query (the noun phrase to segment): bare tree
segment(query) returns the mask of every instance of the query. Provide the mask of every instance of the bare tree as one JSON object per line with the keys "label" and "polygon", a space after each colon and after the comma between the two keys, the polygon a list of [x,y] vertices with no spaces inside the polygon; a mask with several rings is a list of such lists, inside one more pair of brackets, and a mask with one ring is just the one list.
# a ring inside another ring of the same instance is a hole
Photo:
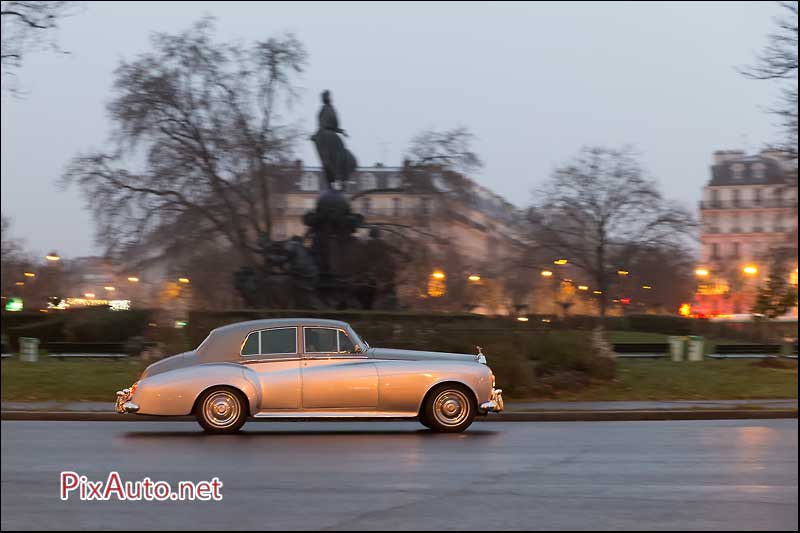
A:
{"label": "bare tree", "polygon": [[556,258],[567,258],[569,263],[581,270],[599,291],[599,306],[601,318],[606,316],[608,292],[619,272],[624,272],[638,255],[651,248],[684,241],[695,224],[691,215],[686,209],[664,199],[656,184],[646,178],[633,152],[628,147],[620,150],[599,147],[591,147],[583,149],[573,161],[557,169],[541,193],[541,201],[527,212],[532,246],[549,250]]}
{"label": "bare tree", "polygon": [[62,179],[64,184],[78,184],[96,219],[99,242],[112,250],[123,250],[140,245],[156,245],[165,253],[210,242],[231,247],[241,264],[258,265],[262,243],[272,238],[272,183],[281,177],[282,168],[288,168],[297,130],[282,122],[281,111],[295,97],[294,78],[303,71],[307,55],[301,43],[290,34],[246,46],[214,42],[214,20],[206,18],[180,34],[157,34],[152,37],[152,50],[121,64],[115,71],[114,96],[108,107],[114,127],[110,151],[97,151],[75,157]]}
{"label": "bare tree", "polygon": [[62,18],[75,14],[84,8],[84,2],[54,1],[4,1],[0,4],[0,19],[2,23],[2,70],[4,89],[8,77],[13,75],[13,71],[21,66],[24,56],[28,52],[48,46],[57,51],[64,52],[56,45],[54,35]]}
{"label": "bare tree", "polygon": [[484,165],[478,155],[473,151],[472,146],[475,137],[467,127],[461,126],[448,130],[438,131],[434,129],[422,131],[411,140],[407,153],[407,157],[414,166],[436,166],[443,169],[458,171],[464,173],[480,169]]}
{"label": "bare tree", "polygon": [[784,16],[774,20],[778,28],[768,36],[768,42],[761,54],[757,55],[755,64],[739,71],[749,78],[761,80],[779,80],[785,83],[779,105],[769,111],[780,117],[785,133],[785,139],[777,146],[796,160],[797,156],[798,126],[798,1],[779,2],[784,10]]}

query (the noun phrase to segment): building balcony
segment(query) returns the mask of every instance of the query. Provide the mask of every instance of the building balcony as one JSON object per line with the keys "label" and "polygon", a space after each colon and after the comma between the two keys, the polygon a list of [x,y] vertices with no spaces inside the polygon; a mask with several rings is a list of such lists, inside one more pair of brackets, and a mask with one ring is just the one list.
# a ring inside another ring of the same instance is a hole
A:
{"label": "building balcony", "polygon": [[789,208],[798,208],[798,201],[795,199],[772,199],[770,200],[734,200],[702,201],[699,203],[700,209],[705,210],[747,209]]}

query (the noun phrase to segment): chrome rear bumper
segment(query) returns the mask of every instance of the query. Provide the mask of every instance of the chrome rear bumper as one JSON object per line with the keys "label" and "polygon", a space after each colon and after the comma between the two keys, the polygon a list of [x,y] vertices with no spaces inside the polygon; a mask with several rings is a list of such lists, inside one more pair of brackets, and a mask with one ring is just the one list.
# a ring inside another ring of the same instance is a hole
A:
{"label": "chrome rear bumper", "polygon": [[499,412],[504,410],[504,404],[502,396],[502,390],[493,388],[490,397],[489,401],[485,402],[480,405],[479,411],[482,413],[495,412]]}

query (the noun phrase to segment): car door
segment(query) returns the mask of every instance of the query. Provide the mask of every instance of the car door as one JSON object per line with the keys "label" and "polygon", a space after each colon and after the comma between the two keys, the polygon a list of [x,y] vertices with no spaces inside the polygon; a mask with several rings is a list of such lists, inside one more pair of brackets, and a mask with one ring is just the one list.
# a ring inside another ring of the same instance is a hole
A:
{"label": "car door", "polygon": [[338,327],[302,327],[304,349],[301,372],[302,378],[302,405],[305,410],[330,409],[369,409],[376,408],[378,404],[378,377],[376,365],[366,354],[356,351],[354,344],[345,331]]}
{"label": "car door", "polygon": [[298,338],[299,332],[297,327],[276,327],[250,332],[243,343],[241,351],[241,362],[257,374],[261,395],[259,410],[297,410],[301,408],[301,375],[300,366],[301,362]]}

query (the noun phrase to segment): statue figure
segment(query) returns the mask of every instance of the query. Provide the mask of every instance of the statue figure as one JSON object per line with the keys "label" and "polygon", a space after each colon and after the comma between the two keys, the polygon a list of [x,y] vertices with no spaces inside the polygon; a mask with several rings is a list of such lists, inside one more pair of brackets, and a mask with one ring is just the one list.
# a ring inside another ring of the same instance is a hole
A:
{"label": "statue figure", "polygon": [[336,112],[331,103],[330,92],[326,90],[322,94],[323,106],[318,115],[318,130],[311,138],[315,145],[324,170],[325,176],[332,190],[334,181],[346,182],[357,165],[355,158],[351,152],[345,148],[344,144],[339,134],[347,136],[344,130],[340,129]]}

